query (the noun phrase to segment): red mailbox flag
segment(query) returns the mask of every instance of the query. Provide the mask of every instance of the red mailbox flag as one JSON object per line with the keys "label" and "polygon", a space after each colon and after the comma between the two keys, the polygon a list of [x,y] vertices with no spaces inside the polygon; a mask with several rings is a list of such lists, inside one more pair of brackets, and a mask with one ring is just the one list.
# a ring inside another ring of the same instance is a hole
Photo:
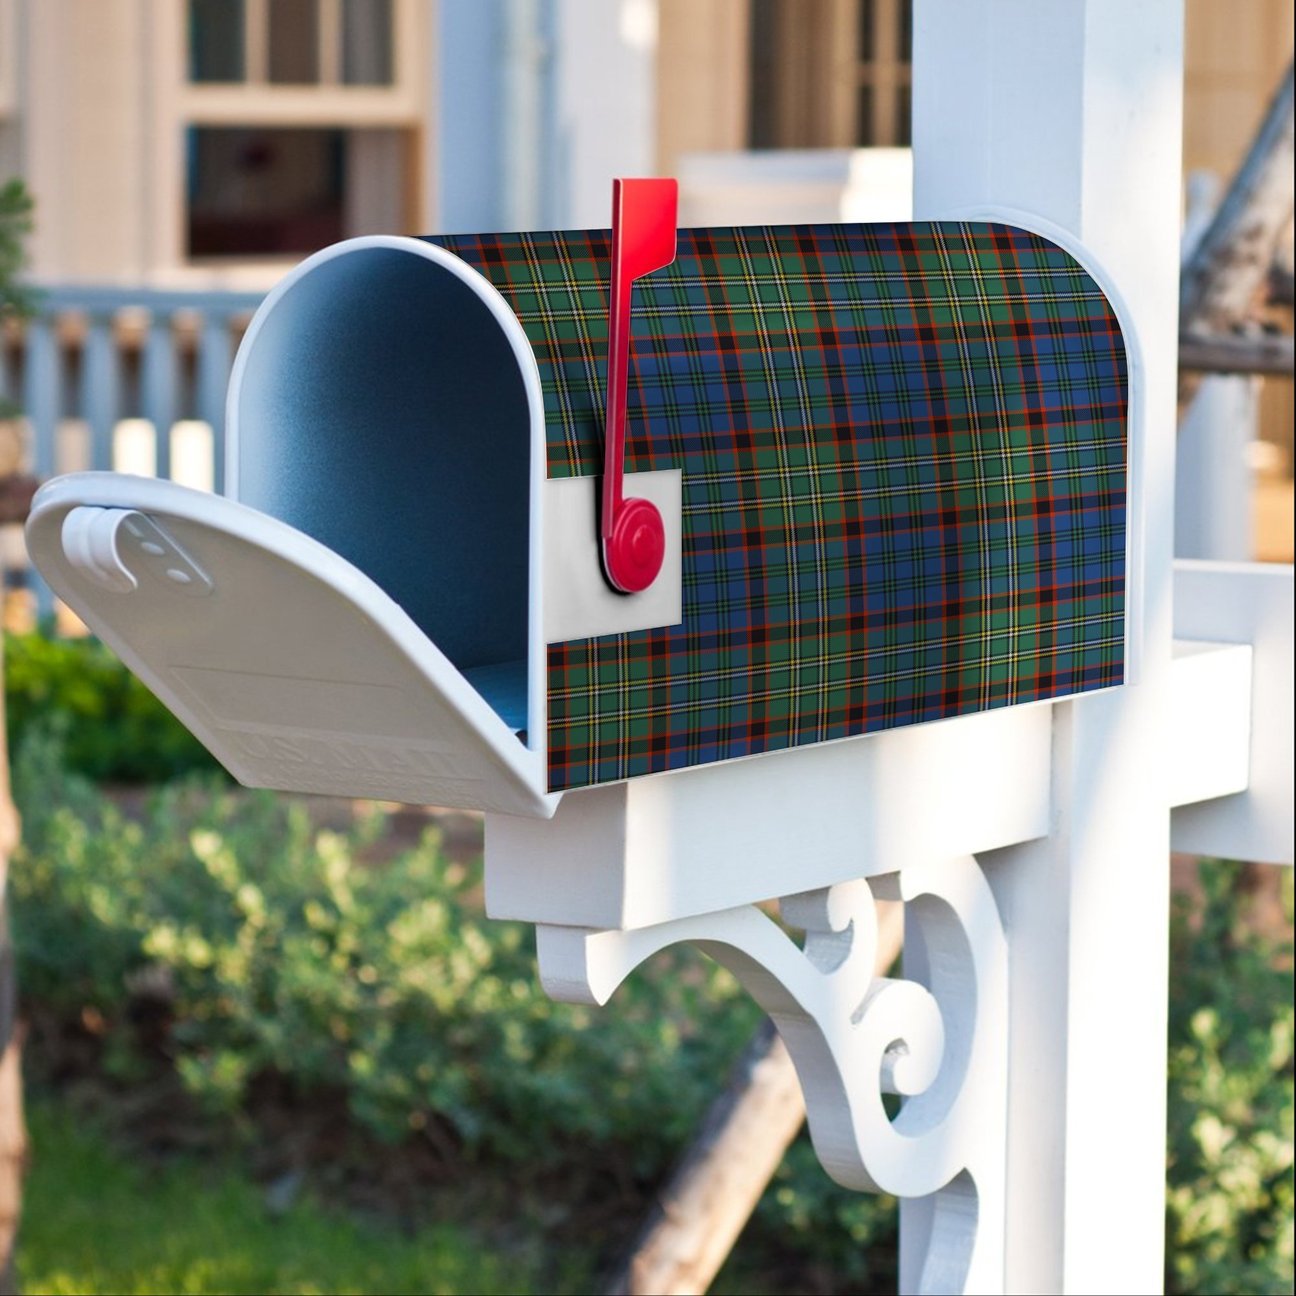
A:
{"label": "red mailbox flag", "polygon": [[601,527],[603,562],[608,581],[623,593],[638,593],[651,585],[660,571],[665,549],[665,528],[656,506],[646,499],[623,497],[624,457],[632,281],[673,262],[676,254],[677,202],[678,187],[675,179],[616,179],[613,183],[613,241],[609,312],[609,353]]}

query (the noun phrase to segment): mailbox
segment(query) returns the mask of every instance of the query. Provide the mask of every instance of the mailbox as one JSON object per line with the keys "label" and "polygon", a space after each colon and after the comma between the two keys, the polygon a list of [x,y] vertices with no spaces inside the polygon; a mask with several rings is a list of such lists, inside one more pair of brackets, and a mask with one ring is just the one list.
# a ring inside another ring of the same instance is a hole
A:
{"label": "mailbox", "polygon": [[[246,334],[231,376],[227,426],[229,499],[114,473],[56,478],[38,493],[28,528],[30,554],[54,590],[130,665],[243,783],[547,816],[565,791],[1120,685],[1126,662],[1127,359],[1114,309],[1096,279],[1063,248],[1028,230],[992,223],[820,225],[681,230],[660,210],[632,240],[632,187],[611,230],[348,240],[307,259],[266,298]],[[618,578],[608,551],[626,513],[624,555],[638,573]]]}

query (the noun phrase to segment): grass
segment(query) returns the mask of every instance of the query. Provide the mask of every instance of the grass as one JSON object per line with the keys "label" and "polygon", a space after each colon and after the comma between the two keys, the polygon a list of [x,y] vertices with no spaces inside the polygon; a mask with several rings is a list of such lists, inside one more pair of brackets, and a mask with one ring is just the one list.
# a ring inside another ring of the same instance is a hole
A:
{"label": "grass", "polygon": [[145,1293],[288,1293],[304,1296],[336,1292],[499,1293],[535,1291],[535,1269],[500,1256],[483,1237],[475,1239],[460,1227],[433,1222],[415,1235],[339,1216],[304,1196],[279,1215],[268,1211],[263,1192],[231,1167],[187,1160],[155,1166],[124,1156],[105,1135],[46,1102],[34,1102],[28,1112],[32,1151],[19,1244],[19,1275],[24,1292],[68,1296],[108,1292],[132,1296]]}

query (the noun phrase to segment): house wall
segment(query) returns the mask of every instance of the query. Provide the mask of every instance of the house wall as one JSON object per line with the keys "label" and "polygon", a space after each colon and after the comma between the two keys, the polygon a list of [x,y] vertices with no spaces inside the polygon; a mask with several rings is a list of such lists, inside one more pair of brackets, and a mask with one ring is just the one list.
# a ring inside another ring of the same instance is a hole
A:
{"label": "house wall", "polygon": [[[1208,170],[1225,186],[1242,160],[1282,74],[1292,58],[1294,14],[1290,0],[1246,0],[1245,21],[1239,21],[1241,7],[1212,0],[1187,0],[1185,87],[1185,171]],[[1290,560],[1290,482],[1293,452],[1293,380],[1267,377],[1258,381],[1259,425],[1263,439],[1278,448],[1279,460],[1259,482],[1258,552],[1267,557]],[[1282,518],[1277,526],[1265,520],[1270,512]],[[1285,544],[1274,541],[1285,532]],[[1275,505],[1275,491],[1283,496]]]}
{"label": "house wall", "polygon": [[37,219],[29,247],[33,276],[44,281],[73,279],[120,282],[138,281],[148,271],[149,112],[152,78],[147,59],[148,0],[42,0],[37,4],[20,4],[17,19],[18,84],[15,111],[21,141],[18,163],[37,201]]}
{"label": "house wall", "polygon": [[692,0],[660,0],[655,117],[657,169],[663,174],[677,174],[680,155],[691,152],[734,151],[747,147],[749,78],[746,57],[750,6],[748,0],[710,0],[704,5]]}
{"label": "house wall", "polygon": [[1235,170],[1293,53],[1293,8],[1289,0],[1247,0],[1244,6],[1211,0],[1186,0],[1184,171],[1204,168],[1214,171],[1226,181]]}
{"label": "house wall", "polygon": [[[23,174],[37,201],[37,219],[29,246],[31,273],[37,280],[252,289],[268,287],[296,257],[223,261],[220,265],[189,264],[185,249],[185,132],[187,125],[316,126],[362,131],[348,154],[355,177],[345,204],[350,233],[380,228],[412,233],[427,228],[431,177],[425,159],[429,120],[427,89],[432,62],[427,0],[395,0],[398,27],[393,87],[195,86],[188,83],[184,0],[0,0],[0,175]],[[5,52],[14,70],[6,88]]]}
{"label": "house wall", "polygon": [[[456,229],[517,224],[578,225],[602,222],[610,174],[676,170],[682,153],[745,148],[749,114],[748,34],[751,0],[473,0],[472,4],[399,0],[418,29],[403,41],[415,81],[438,90],[415,110],[421,126],[410,227]],[[174,269],[182,258],[175,238],[176,91],[183,79],[183,0],[0,0],[0,174],[24,173],[41,206],[31,251],[37,277],[131,281]],[[1248,0],[1245,9],[1216,0],[1188,0],[1184,166],[1231,173],[1293,48],[1290,0]],[[240,90],[223,111],[282,116],[287,95]],[[358,110],[338,98],[336,120],[354,120]],[[389,145],[374,174],[389,175],[394,167]]]}
{"label": "house wall", "polygon": [[432,165],[435,181],[435,202],[430,229],[444,234],[498,229],[507,206],[503,154],[507,26],[504,6],[496,0],[481,0],[470,5],[447,3],[437,5],[434,54],[429,73],[435,92],[436,129]]}

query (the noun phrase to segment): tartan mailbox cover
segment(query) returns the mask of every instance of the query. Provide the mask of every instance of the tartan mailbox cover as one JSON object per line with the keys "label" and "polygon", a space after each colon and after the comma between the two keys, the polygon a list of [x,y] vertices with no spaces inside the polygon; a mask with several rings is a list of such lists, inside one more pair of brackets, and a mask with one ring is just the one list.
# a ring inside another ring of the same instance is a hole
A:
{"label": "tartan mailbox cover", "polygon": [[626,489],[649,484],[667,522],[664,574],[644,595],[612,593],[598,568],[596,483],[603,471],[611,238],[607,231],[353,240],[308,260],[264,304],[242,346],[231,385],[229,478],[237,503],[136,479],[92,473],[53,481],[38,497],[29,531],[33,557],[50,582],[245,783],[547,815],[563,791],[1118,685],[1124,680],[1129,375],[1121,330],[1105,291],[1069,253],[1039,235],[1001,224],[909,223],[679,230],[674,261],[636,282],[631,316],[625,449]]}

